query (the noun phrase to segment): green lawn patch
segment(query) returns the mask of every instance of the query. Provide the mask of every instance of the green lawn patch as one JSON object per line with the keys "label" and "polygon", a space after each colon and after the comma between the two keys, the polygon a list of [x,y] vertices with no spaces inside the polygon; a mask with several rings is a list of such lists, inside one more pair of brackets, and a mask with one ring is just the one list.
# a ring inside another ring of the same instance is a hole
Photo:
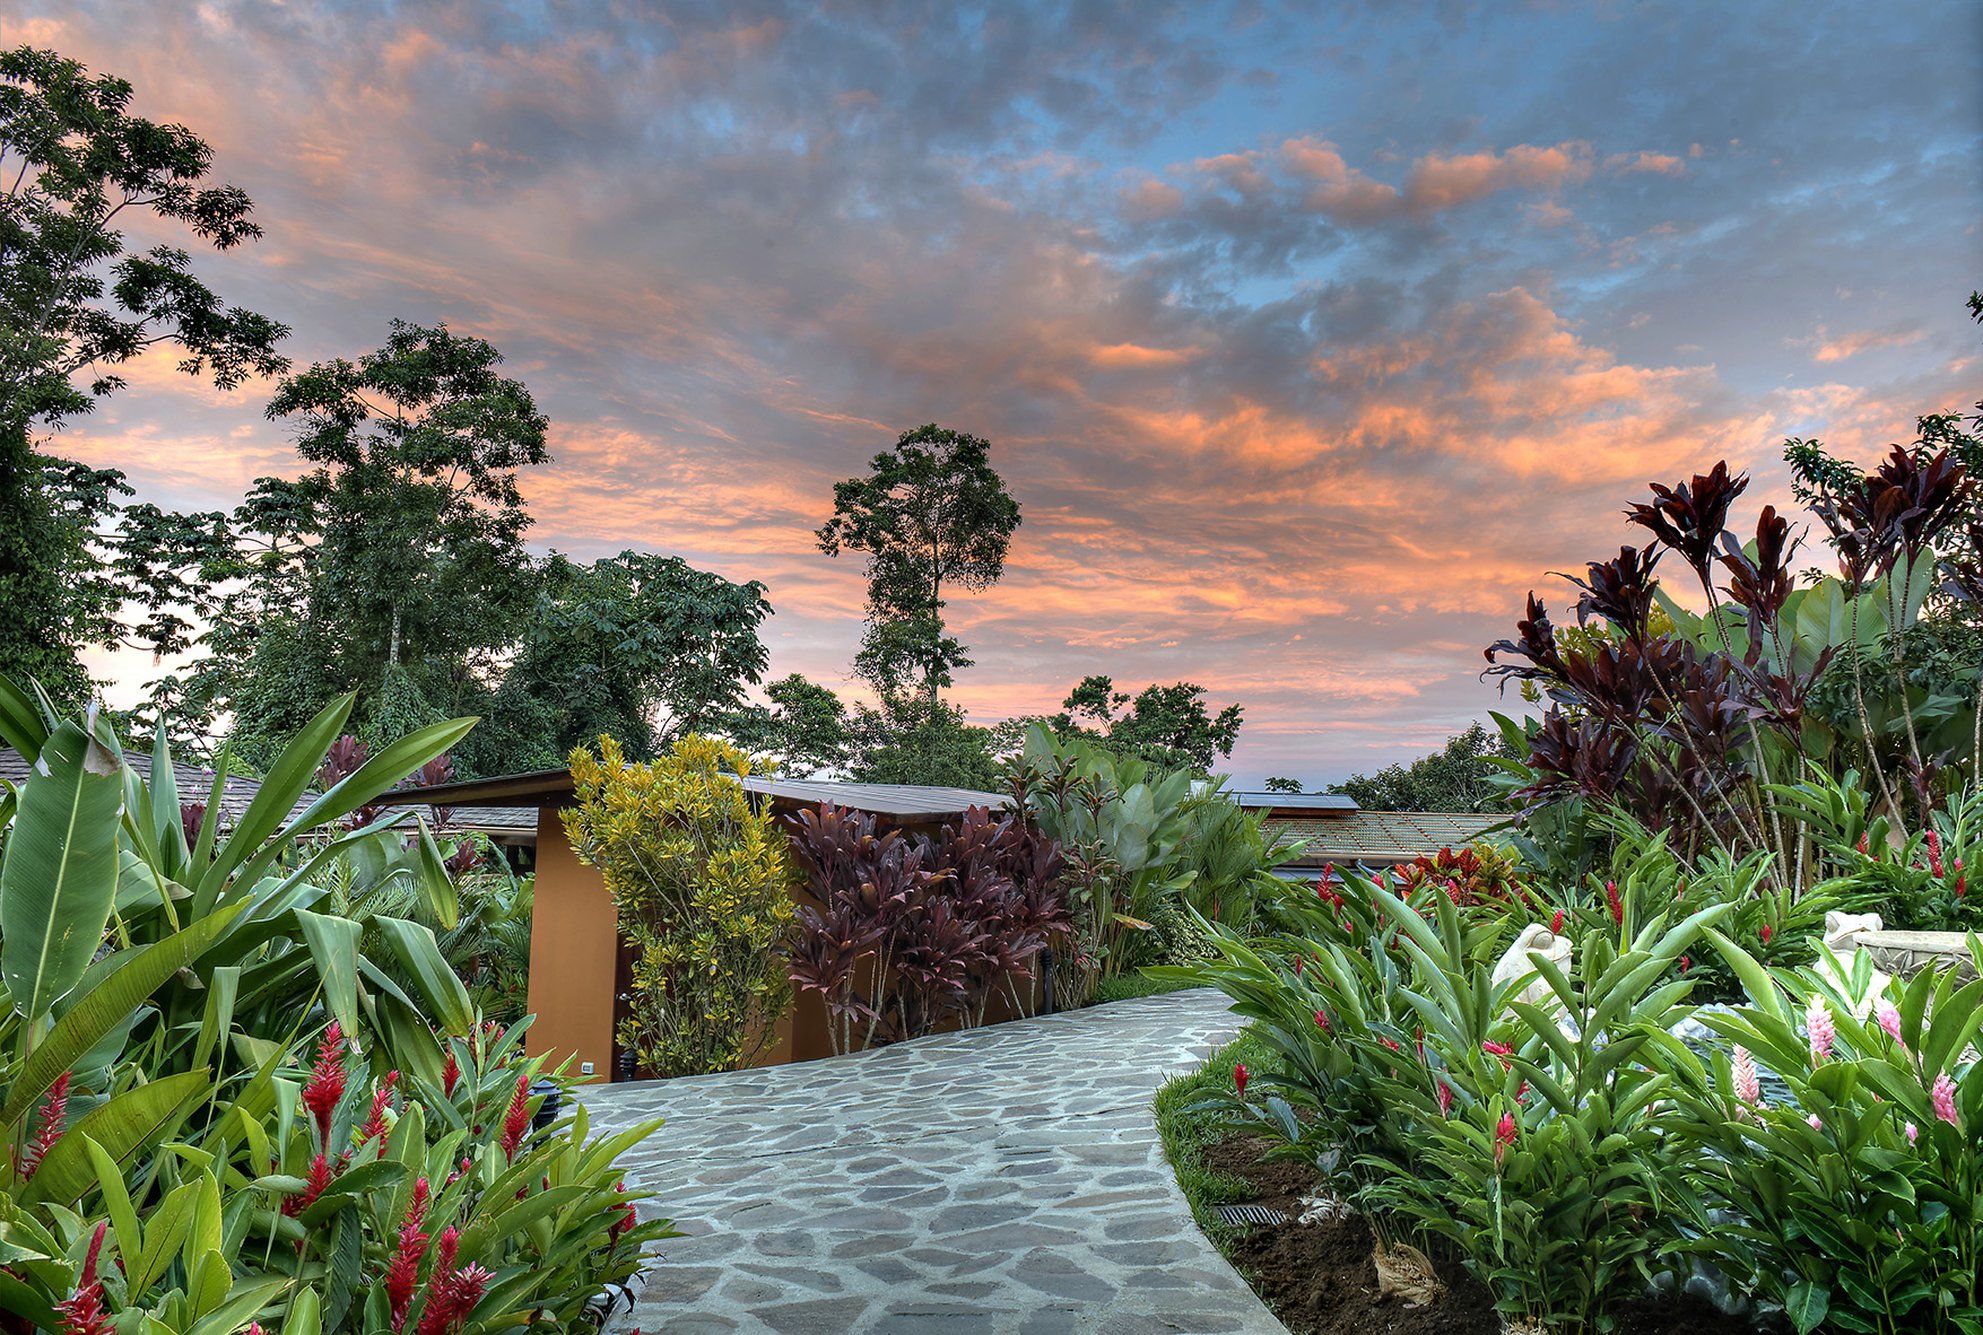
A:
{"label": "green lawn patch", "polygon": [[1215,1215],[1216,1206],[1250,1200],[1257,1192],[1241,1178],[1208,1169],[1203,1162],[1204,1149],[1228,1135],[1231,1128],[1220,1121],[1214,1110],[1197,1110],[1192,1107],[1217,1094],[1234,1095],[1233,1065],[1244,1062],[1253,1073],[1265,1069],[1273,1059],[1269,1048],[1249,1028],[1228,1044],[1214,1051],[1198,1071],[1172,1078],[1158,1090],[1154,1103],[1157,1126],[1165,1152],[1199,1226],[1224,1252],[1231,1230]]}

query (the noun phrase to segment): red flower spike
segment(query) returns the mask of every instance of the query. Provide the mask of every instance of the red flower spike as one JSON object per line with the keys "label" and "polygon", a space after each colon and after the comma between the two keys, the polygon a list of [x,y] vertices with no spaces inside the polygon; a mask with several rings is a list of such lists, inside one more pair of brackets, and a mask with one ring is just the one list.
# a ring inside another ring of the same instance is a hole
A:
{"label": "red flower spike", "polygon": [[1931,828],[1926,834],[1927,849],[1929,857],[1929,867],[1932,875],[1939,879],[1944,876],[1944,868],[1941,856],[1941,844],[1938,832]]}
{"label": "red flower spike", "polygon": [[361,1146],[376,1138],[382,1138],[387,1131],[386,1114],[390,1108],[395,1087],[399,1078],[399,1071],[393,1070],[388,1072],[383,1083],[374,1093],[368,1120],[359,1132],[358,1142]]}
{"label": "red flower spike", "polygon": [[[637,1219],[637,1213],[632,1203],[628,1202],[621,1216],[609,1228],[609,1241],[613,1244],[617,1244],[621,1237],[635,1226]],[[626,1182],[622,1179],[616,1183],[615,1191],[623,1194],[626,1190]]]}
{"label": "red flower spike", "polygon": [[111,1325],[104,1306],[104,1288],[97,1276],[99,1260],[109,1221],[98,1223],[93,1235],[75,1294],[55,1307],[63,1319],[59,1335],[110,1335]]}
{"label": "red flower spike", "polygon": [[459,1082],[461,1074],[456,1054],[451,1045],[447,1051],[442,1076],[444,1094],[451,1098]]}
{"label": "red flower spike", "polygon": [[1622,925],[1624,914],[1623,901],[1615,881],[1607,881],[1605,887],[1607,902],[1611,914],[1615,923]]}
{"label": "red flower spike", "polygon": [[1511,1113],[1504,1112],[1500,1119],[1495,1132],[1496,1143],[1495,1156],[1497,1166],[1500,1164],[1507,1148],[1515,1143],[1517,1136],[1517,1125]]}
{"label": "red flower spike", "polygon": [[296,1217],[322,1196],[334,1179],[335,1175],[325,1154],[320,1152],[314,1156],[310,1165],[306,1188],[302,1193],[289,1196],[285,1199],[281,1208],[285,1216]]}
{"label": "red flower spike", "polygon": [[417,1180],[398,1238],[397,1246],[385,1279],[389,1300],[393,1330],[399,1332],[403,1330],[409,1312],[421,1262],[430,1238],[420,1227],[429,1203],[429,1182],[423,1177]]}
{"label": "red flower spike", "polygon": [[1564,909],[1559,908],[1553,913],[1550,925],[1551,935],[1561,935],[1565,917]]}
{"label": "red flower spike", "polygon": [[21,1162],[20,1172],[24,1179],[31,1179],[46,1156],[62,1138],[72,1074],[64,1071],[52,1084],[41,1106],[37,1130]]}
{"label": "red flower spike", "polygon": [[505,1116],[501,1145],[507,1160],[513,1160],[530,1126],[529,1093],[529,1078],[527,1073],[519,1076]]}
{"label": "red flower spike", "polygon": [[1768,946],[1773,935],[1773,929],[1770,924],[1764,923],[1759,930],[1759,937],[1762,944]]}
{"label": "red flower spike", "polygon": [[1233,1069],[1233,1077],[1238,1097],[1244,1100],[1246,1087],[1249,1077],[1249,1073],[1244,1063],[1236,1063]]}
{"label": "red flower spike", "polygon": [[302,1092],[302,1102],[314,1116],[319,1132],[319,1145],[328,1151],[332,1117],[345,1092],[348,1080],[344,1059],[344,1038],[340,1027],[334,1020],[324,1032],[316,1062]]}

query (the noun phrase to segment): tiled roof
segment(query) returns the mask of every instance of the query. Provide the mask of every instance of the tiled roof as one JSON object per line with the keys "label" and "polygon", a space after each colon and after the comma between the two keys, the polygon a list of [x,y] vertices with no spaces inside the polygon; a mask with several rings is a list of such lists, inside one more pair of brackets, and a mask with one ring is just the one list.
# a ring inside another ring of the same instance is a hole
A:
{"label": "tiled roof", "polygon": [[[476,831],[496,836],[536,834],[538,813],[534,807],[463,807],[452,808],[449,825],[457,831]],[[222,829],[230,828],[238,821],[261,788],[258,781],[244,776],[230,776],[226,782],[221,803]],[[175,777],[181,803],[205,803],[211,792],[214,774],[210,769],[175,763]],[[10,748],[0,747],[0,779],[18,785],[28,777],[29,767],[24,758]],[[127,759],[141,775],[149,777],[149,757],[130,754]],[[308,790],[291,810],[291,815],[299,814],[318,794]]]}
{"label": "tiled roof", "polygon": [[1392,864],[1468,844],[1511,819],[1499,814],[1358,811],[1350,814],[1308,818],[1275,819],[1270,825],[1286,832],[1290,838],[1308,840],[1308,847],[1291,866],[1318,867],[1330,862]]}
{"label": "tiled roof", "polygon": [[[225,783],[220,803],[222,827],[227,829],[236,823],[260,790],[259,781],[242,776],[230,776]],[[204,803],[210,798],[215,771],[174,762],[175,780],[181,804]],[[10,748],[0,747],[0,779],[18,785],[28,778],[30,767],[21,755]],[[125,758],[141,775],[149,777],[149,756],[130,755]],[[298,802],[291,814],[301,810],[316,794],[307,792]]]}
{"label": "tiled roof", "polygon": [[[946,787],[752,777],[741,780],[745,789],[802,806],[826,802],[890,818],[915,821],[960,814],[973,805],[999,809],[1010,805],[1011,797],[997,793]],[[572,784],[568,770],[550,770],[464,781],[408,790],[399,797],[427,805],[449,807],[459,811],[472,804],[530,802],[535,807],[568,805],[572,798]]]}

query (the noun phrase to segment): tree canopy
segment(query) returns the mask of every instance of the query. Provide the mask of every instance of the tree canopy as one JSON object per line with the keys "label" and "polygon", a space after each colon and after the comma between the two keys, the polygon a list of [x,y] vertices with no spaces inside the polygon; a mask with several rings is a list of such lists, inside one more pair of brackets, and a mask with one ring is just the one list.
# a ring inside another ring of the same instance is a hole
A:
{"label": "tree canopy", "polygon": [[47,51],[24,46],[0,53],[0,148],[11,178],[0,192],[0,600],[10,611],[0,626],[0,672],[37,679],[59,698],[77,698],[88,687],[75,651],[84,644],[113,644],[127,638],[116,612],[126,593],[123,552],[101,540],[99,526],[129,493],[117,471],[85,469],[39,452],[33,433],[55,427],[126,384],[120,368],[162,344],[176,350],[178,369],[227,389],[287,367],[276,345],[289,331],[275,320],[225,303],[193,272],[190,253],[167,243],[128,253],[126,228],[134,224],[150,236],[175,225],[222,252],[261,235],[245,191],[210,181],[212,151],[192,130],[131,115],[132,85]]}
{"label": "tree canopy", "polygon": [[1394,764],[1369,775],[1357,774],[1328,790],[1352,797],[1362,808],[1376,810],[1468,812],[1496,809],[1500,802],[1500,791],[1490,778],[1499,771],[1490,758],[1510,754],[1498,734],[1477,721],[1448,740],[1440,750],[1406,763]]}
{"label": "tree canopy", "polygon": [[1117,752],[1136,755],[1156,764],[1208,773],[1218,759],[1231,756],[1241,726],[1244,709],[1235,703],[1213,714],[1208,707],[1205,688],[1193,683],[1151,684],[1133,696],[1117,689],[1111,676],[1095,673],[1078,682],[1063,702],[1063,712],[1049,720],[1057,733],[1089,735]]}

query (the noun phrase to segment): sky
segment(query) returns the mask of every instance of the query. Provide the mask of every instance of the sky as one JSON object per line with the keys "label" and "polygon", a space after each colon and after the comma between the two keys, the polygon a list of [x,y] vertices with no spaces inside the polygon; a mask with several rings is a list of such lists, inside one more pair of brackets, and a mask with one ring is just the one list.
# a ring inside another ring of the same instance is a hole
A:
{"label": "sky", "polygon": [[[863,603],[859,566],[815,550],[833,488],[903,430],[930,421],[984,436],[1024,513],[1002,583],[949,609],[973,657],[954,695],[977,721],[1048,710],[1092,671],[1130,687],[1187,679],[1246,712],[1232,774],[1326,782],[1424,752],[1505,701],[1479,679],[1482,646],[1508,632],[1526,594],[1634,539],[1620,512],[1653,479],[1672,481],[1724,459],[1755,474],[1751,505],[1782,496],[1782,439],[1810,435],[1863,459],[1905,435],[1914,416],[1983,398],[1983,338],[1962,307],[1983,274],[1983,5],[1970,3],[1326,4],[590,4],[0,3],[0,42],[41,44],[133,81],[139,113],[189,125],[213,145],[217,175],[249,191],[266,237],[199,266],[226,298],[288,323],[298,364],[376,348],[394,316],[490,338],[552,419],[553,462],[525,480],[535,546],[589,558],[629,548],[666,552],[769,588],[771,667],[846,687]],[[298,472],[286,426],[266,420],[267,383],[224,394],[177,376],[162,356],[59,440],[59,452],[128,471],[143,500],[226,509],[257,476]],[[127,654],[98,665],[127,687],[154,674]]]}

